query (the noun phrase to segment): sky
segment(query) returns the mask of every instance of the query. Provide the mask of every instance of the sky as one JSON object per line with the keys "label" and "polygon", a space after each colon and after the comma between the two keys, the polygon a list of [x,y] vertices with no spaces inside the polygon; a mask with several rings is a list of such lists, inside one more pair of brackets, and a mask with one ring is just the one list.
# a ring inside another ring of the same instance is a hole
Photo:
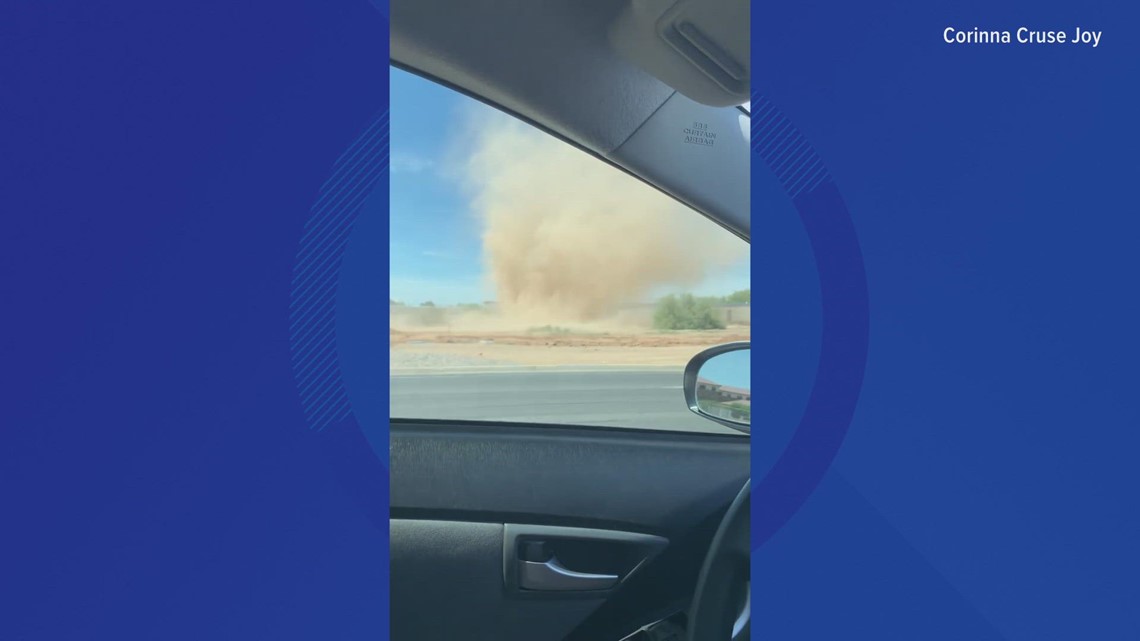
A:
{"label": "sky", "polygon": [[728,352],[712,357],[700,369],[699,376],[725,386],[750,390],[751,363],[750,350],[745,349],[732,352]]}
{"label": "sky", "polygon": [[[490,113],[499,118],[505,117],[496,110],[459,93],[394,67],[391,71],[390,138],[391,147],[390,198],[390,280],[391,298],[413,306],[429,300],[440,306],[496,300],[495,288],[488,279],[482,242],[482,224],[473,209],[470,195],[466,192],[453,160],[462,159],[461,145],[465,139],[464,127]],[[707,283],[691,288],[699,295],[723,295],[749,287],[749,263],[746,255],[728,270],[719,273],[715,283]],[[645,294],[648,300],[667,292],[668,287]]]}
{"label": "sky", "polygon": [[390,137],[391,148],[390,167],[390,239],[391,297],[412,305],[431,299],[439,305],[491,301],[495,296],[482,277],[482,255],[478,222],[472,214],[458,184],[446,176],[445,159],[449,156],[449,131],[463,115],[462,110],[474,108],[475,101],[442,86],[394,68],[391,72]]}

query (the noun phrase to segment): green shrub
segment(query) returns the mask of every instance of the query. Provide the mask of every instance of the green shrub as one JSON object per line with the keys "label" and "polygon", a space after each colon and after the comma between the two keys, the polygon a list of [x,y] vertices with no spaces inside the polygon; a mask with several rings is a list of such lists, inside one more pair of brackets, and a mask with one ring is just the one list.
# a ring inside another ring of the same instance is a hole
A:
{"label": "green shrub", "polygon": [[747,303],[750,304],[750,289],[746,289],[742,290],[739,290],[723,298],[725,302],[731,304],[743,304]]}
{"label": "green shrub", "polygon": [[658,302],[653,318],[654,328],[662,330],[693,330],[722,329],[726,326],[718,319],[711,299],[694,297],[690,294],[666,296]]}

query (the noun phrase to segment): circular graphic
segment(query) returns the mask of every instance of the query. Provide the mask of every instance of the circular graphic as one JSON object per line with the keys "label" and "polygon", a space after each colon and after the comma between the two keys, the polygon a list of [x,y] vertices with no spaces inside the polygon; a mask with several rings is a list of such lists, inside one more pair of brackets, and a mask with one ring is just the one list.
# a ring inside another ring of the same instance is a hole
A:
{"label": "circular graphic", "polygon": [[843,441],[854,413],[864,377],[869,335],[869,315],[865,269],[855,229],[847,209],[822,160],[800,132],[766,97],[753,93],[752,112],[752,153],[775,175],[794,206],[807,233],[819,276],[822,323],[819,362],[807,406],[785,449],[766,475],[755,484],[752,499],[752,546],[754,550],[772,537],[796,512],[810,496],[829,469]]}

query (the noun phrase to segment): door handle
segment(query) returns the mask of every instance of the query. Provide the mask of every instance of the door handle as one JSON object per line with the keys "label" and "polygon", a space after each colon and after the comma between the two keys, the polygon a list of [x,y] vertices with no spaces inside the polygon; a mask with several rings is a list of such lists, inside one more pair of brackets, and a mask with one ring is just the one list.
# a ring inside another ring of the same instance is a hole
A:
{"label": "door handle", "polygon": [[526,590],[547,591],[571,591],[604,590],[615,586],[620,580],[619,575],[583,573],[570,570],[562,566],[556,558],[553,557],[544,562],[522,561],[519,566],[519,587]]}
{"label": "door handle", "polygon": [[[632,576],[669,544],[667,539],[648,534],[562,526],[507,524],[503,524],[503,580],[506,593],[513,598],[558,599],[597,597],[615,589]],[[581,563],[580,567],[606,573],[581,572],[568,569],[558,558],[560,554],[573,566]]]}

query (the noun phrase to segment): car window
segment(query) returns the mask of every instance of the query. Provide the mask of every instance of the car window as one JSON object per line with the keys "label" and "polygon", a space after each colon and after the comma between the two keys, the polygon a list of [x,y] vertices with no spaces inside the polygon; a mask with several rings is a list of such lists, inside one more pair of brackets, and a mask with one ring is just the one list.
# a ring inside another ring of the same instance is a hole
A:
{"label": "car window", "polygon": [[653,187],[550,135],[467,96],[395,68],[391,74],[390,151],[390,405],[392,418],[564,424],[735,433],[688,410],[682,392],[682,370],[691,357],[709,346],[750,339],[749,244]]}

